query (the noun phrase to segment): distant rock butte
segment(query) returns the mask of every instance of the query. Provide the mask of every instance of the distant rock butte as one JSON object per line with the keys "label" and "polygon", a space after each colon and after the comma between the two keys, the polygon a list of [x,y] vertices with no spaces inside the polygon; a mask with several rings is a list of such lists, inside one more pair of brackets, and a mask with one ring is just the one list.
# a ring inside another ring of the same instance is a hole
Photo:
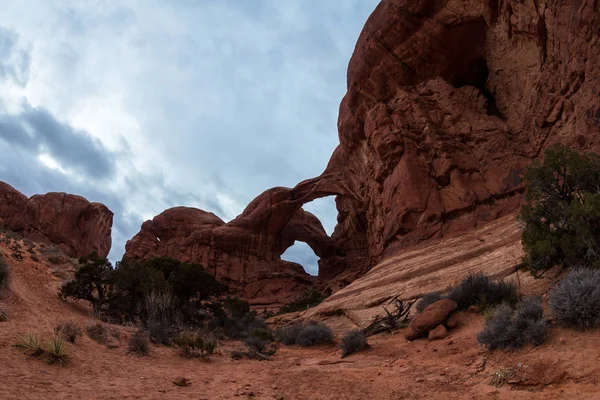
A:
{"label": "distant rock butte", "polygon": [[80,196],[63,193],[49,193],[28,198],[8,184],[0,181],[0,224],[10,230],[20,233],[34,240],[53,244],[61,248],[68,256],[78,257],[95,252],[99,255],[104,257],[108,255],[111,245],[111,229],[113,221],[113,214],[105,205],[98,203],[92,203]]}

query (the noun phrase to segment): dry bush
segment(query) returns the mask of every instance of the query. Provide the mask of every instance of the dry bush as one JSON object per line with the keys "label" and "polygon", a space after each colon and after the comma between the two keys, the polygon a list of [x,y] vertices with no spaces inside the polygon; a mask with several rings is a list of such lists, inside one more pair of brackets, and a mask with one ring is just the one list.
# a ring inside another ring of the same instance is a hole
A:
{"label": "dry bush", "polygon": [[97,342],[102,344],[106,344],[108,337],[107,328],[102,323],[98,322],[93,324],[86,327],[86,331],[89,337]]}
{"label": "dry bush", "polygon": [[485,321],[483,331],[479,333],[477,337],[479,342],[485,345],[490,350],[499,349],[511,349],[518,348],[530,343],[536,346],[543,344],[548,338],[550,329],[548,321],[544,319],[541,297],[532,297],[524,299],[517,304],[514,310],[508,304],[504,303],[497,307],[489,320]]}
{"label": "dry bush", "polygon": [[304,347],[308,347],[321,344],[331,344],[333,341],[333,334],[328,326],[322,323],[318,323],[305,326],[300,331],[296,339],[296,344]]}
{"label": "dry bush", "polygon": [[149,331],[150,339],[157,344],[170,344],[173,337],[180,329],[181,319],[181,314],[176,300],[169,292],[151,292],[146,295],[144,300],[145,316],[145,324]]}
{"label": "dry bush", "polygon": [[432,292],[424,295],[421,298],[416,304],[415,308],[419,313],[423,311],[426,307],[444,298],[440,292]]}
{"label": "dry bush", "polygon": [[70,321],[66,321],[58,324],[55,328],[55,332],[60,335],[66,340],[71,343],[75,343],[77,337],[82,336],[82,329],[74,322]]}
{"label": "dry bush", "polygon": [[509,282],[499,281],[495,282],[485,275],[481,273],[471,273],[461,282],[449,292],[447,298],[456,302],[460,310],[465,310],[474,305],[480,306],[483,309],[487,307],[503,303],[515,304],[519,299],[517,288],[515,284]]}
{"label": "dry bush", "polygon": [[600,326],[600,270],[579,268],[571,271],[551,290],[549,304],[552,310],[556,321],[563,325],[570,325],[584,328]]}
{"label": "dry bush", "polygon": [[276,334],[279,340],[286,345],[292,345],[296,344],[296,340],[300,331],[302,330],[303,326],[301,323],[294,323],[296,324],[291,324],[283,327],[278,330]]}
{"label": "dry bush", "polygon": [[148,337],[144,332],[140,331],[136,331],[129,340],[128,345],[128,350],[130,353],[134,353],[138,355],[145,355],[149,354],[149,341]]}
{"label": "dry bush", "polygon": [[358,352],[368,347],[367,338],[361,330],[352,330],[343,337],[341,346],[343,350],[342,358],[346,357],[351,354]]}
{"label": "dry bush", "polygon": [[186,358],[196,358],[200,357],[204,358],[213,354],[217,346],[217,341],[212,336],[204,337],[196,333],[187,333],[180,336],[174,340],[174,344],[179,347],[180,355]]}

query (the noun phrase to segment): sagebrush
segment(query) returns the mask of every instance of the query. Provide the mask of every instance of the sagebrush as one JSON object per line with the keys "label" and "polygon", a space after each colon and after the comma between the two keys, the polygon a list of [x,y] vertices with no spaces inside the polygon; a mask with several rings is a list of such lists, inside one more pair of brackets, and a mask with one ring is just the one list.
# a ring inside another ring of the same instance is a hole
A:
{"label": "sagebrush", "polygon": [[70,321],[66,321],[58,324],[55,328],[55,332],[60,335],[69,342],[73,343],[76,341],[77,337],[82,336],[82,328],[78,326],[75,322]]}
{"label": "sagebrush", "polygon": [[483,331],[478,334],[478,341],[486,346],[489,350],[500,349],[513,349],[521,347],[529,343],[535,346],[543,344],[548,339],[550,328],[549,323],[544,317],[541,297],[530,297],[524,299],[517,303],[514,309],[508,303],[503,303],[496,307],[490,319],[485,321]]}
{"label": "sagebrush", "polygon": [[99,322],[86,326],[86,332],[90,338],[101,344],[106,344],[108,337],[108,333],[107,329],[105,325]]}
{"label": "sagebrush", "polygon": [[149,339],[147,334],[141,331],[136,331],[130,338],[128,342],[128,350],[130,353],[134,353],[138,355],[145,355],[149,354]]}
{"label": "sagebrush", "polygon": [[174,344],[179,348],[180,356],[187,358],[207,357],[213,354],[217,346],[217,342],[215,338],[211,336],[203,336],[197,333],[184,333],[175,339]]}
{"label": "sagebrush", "polygon": [[354,353],[356,353],[368,347],[367,338],[361,330],[352,330],[343,337],[341,346],[343,351],[342,358],[346,357]]}
{"label": "sagebrush", "polygon": [[502,281],[493,281],[488,277],[481,273],[470,273],[467,277],[456,286],[449,291],[447,298],[457,302],[459,310],[465,310],[474,305],[484,308],[502,303],[515,304],[519,299],[517,287],[514,283]]}
{"label": "sagebrush", "polygon": [[570,271],[551,291],[550,294],[549,304],[555,319],[559,324],[576,326],[583,328],[587,328],[600,326],[600,270],[594,269],[581,268]]}
{"label": "sagebrush", "polygon": [[311,324],[303,327],[298,333],[295,343],[298,345],[305,347],[309,347],[314,345],[325,344],[331,344],[334,339],[332,332],[328,326],[322,323],[318,323],[316,324]]}

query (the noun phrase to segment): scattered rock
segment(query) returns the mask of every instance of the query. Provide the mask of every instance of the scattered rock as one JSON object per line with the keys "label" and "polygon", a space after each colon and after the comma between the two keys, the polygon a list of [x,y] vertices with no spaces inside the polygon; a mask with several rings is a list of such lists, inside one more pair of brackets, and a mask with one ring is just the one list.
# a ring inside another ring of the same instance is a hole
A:
{"label": "scattered rock", "polygon": [[189,386],[192,383],[187,378],[180,376],[178,376],[172,380],[172,383],[178,386],[183,387]]}
{"label": "scattered rock", "polygon": [[448,334],[448,332],[444,325],[440,324],[434,329],[430,331],[429,330],[428,338],[430,341],[439,340],[446,338]]}

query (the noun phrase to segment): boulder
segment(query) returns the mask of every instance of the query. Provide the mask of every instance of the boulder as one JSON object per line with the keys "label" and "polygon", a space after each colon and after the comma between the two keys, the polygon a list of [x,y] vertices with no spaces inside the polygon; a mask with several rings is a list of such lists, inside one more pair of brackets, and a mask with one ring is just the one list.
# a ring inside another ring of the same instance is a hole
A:
{"label": "boulder", "polygon": [[444,323],[447,319],[458,307],[455,301],[448,299],[443,299],[429,305],[420,313],[414,315],[405,334],[406,339],[410,340],[414,340],[421,337],[427,336],[430,331]]}

